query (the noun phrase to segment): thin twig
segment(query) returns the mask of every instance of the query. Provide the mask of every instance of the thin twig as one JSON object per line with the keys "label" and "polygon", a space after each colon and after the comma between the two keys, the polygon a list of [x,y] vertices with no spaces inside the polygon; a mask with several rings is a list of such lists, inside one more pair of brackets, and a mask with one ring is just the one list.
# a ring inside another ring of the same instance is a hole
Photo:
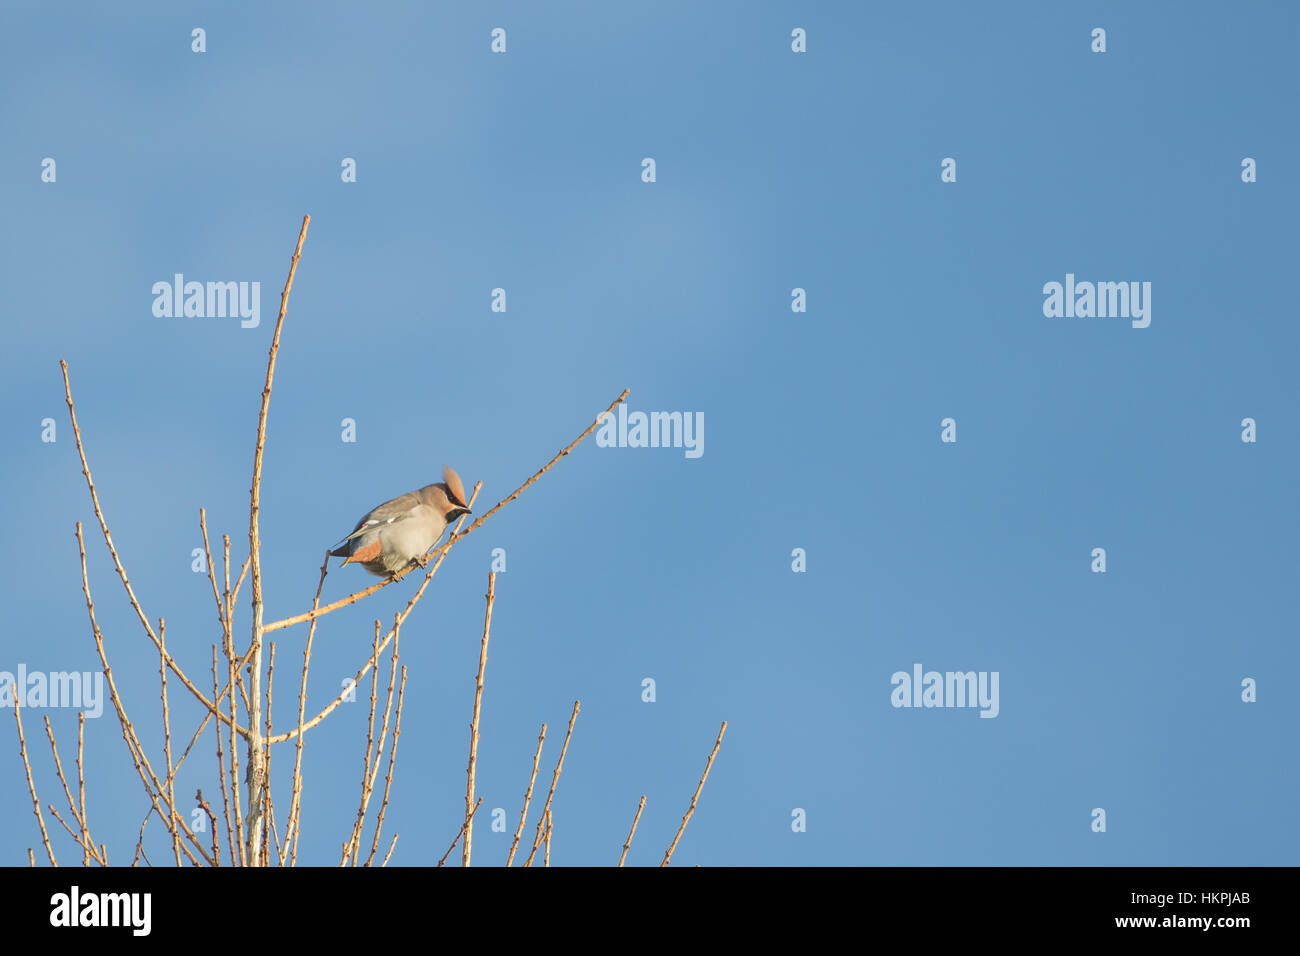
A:
{"label": "thin twig", "polygon": [[237,854],[237,865],[241,867],[247,865],[246,851],[244,837],[244,823],[242,809],[240,780],[238,770],[239,766],[236,733],[237,722],[237,704],[233,688],[237,686],[240,670],[234,659],[235,653],[232,640],[227,639],[225,647],[228,674],[227,683],[231,689],[229,696],[230,718],[228,722],[229,732],[229,783],[234,812],[234,829],[232,838]]}
{"label": "thin twig", "polygon": [[450,854],[454,849],[482,803],[482,798],[480,797],[470,815],[469,819],[463,823],[456,837],[443,856],[435,866],[442,867]]}
{"label": "thin twig", "polygon": [[[230,854],[232,867],[238,865],[235,845],[237,841],[233,831],[229,795],[229,787],[226,775],[226,767],[222,747],[222,731],[220,723],[214,726],[217,745],[217,755],[229,854]],[[212,672],[214,692],[214,697],[218,683],[217,660],[217,649],[215,643],[212,647]]]}
{"label": "thin twig", "polygon": [[181,867],[179,831],[174,823],[178,816],[175,807],[175,798],[170,731],[170,713],[167,692],[165,657],[165,620],[160,617],[159,623],[160,655],[161,700],[163,713],[165,766],[167,773],[166,781],[168,808],[172,822],[169,828],[172,836],[175,860],[177,867]]}
{"label": "thin twig", "polygon": [[144,818],[141,825],[134,856],[131,864],[132,868],[136,866],[142,857],[151,868],[152,864],[148,859],[147,855],[144,851],[143,845],[145,832],[148,822],[152,819],[153,813],[152,804]]}
{"label": "thin twig", "polygon": [[395,833],[394,835],[388,851],[382,862],[381,866],[386,867],[394,851],[399,835]]}
{"label": "thin twig", "polygon": [[549,867],[550,863],[550,856],[552,829],[553,811],[549,810],[546,813],[546,827],[543,839],[544,845],[544,867]]}
{"label": "thin twig", "polygon": [[[84,835],[87,843],[93,846],[93,841],[90,836],[86,805],[84,767],[83,763],[84,745],[85,711],[78,711],[78,744],[76,764],[78,777],[80,817]],[[107,866],[106,856],[99,859],[102,866]],[[88,865],[88,859],[83,856],[83,865]]]}
{"label": "thin twig", "polygon": [[646,800],[645,795],[642,795],[626,842],[623,846],[618,866],[622,868],[635,833],[639,818],[644,808]]}
{"label": "thin twig", "polygon": [[[345,844],[340,866],[345,866],[352,854],[354,846],[359,838],[368,802],[368,784],[370,777],[370,766],[373,756],[375,715],[377,704],[378,668],[372,671],[372,687],[368,723],[368,731],[361,782],[361,795],[357,816],[351,836]],[[380,621],[376,619],[374,623],[374,632],[373,645],[377,651],[380,641]]]}
{"label": "thin twig", "polygon": [[[281,853],[281,865],[284,866],[284,851],[290,851],[290,865],[296,865],[296,855],[300,824],[300,807],[302,784],[301,771],[304,739],[303,734],[307,681],[316,626],[314,618],[309,628],[305,645],[299,699],[298,716],[291,802],[288,822],[286,826],[285,846]],[[318,607],[330,556],[327,550],[320,572],[320,577],[313,602],[313,607]],[[268,740],[274,739],[268,735]]]}
{"label": "thin twig", "polygon": [[670,859],[684,830],[695,810],[696,804],[719,748],[728,723],[724,720],[721,725],[719,733],[716,741],[696,790],[691,800],[690,805],[674,838],[667,850],[660,866],[665,867],[669,865]]}
{"label": "thin twig", "polygon": [[[234,599],[231,592],[230,577],[231,562],[230,558],[231,544],[229,534],[223,534],[223,563],[224,585],[223,598],[226,608],[224,634],[224,649],[228,659],[233,659],[235,655],[233,636],[233,617]],[[249,700],[243,677],[243,669],[254,653],[251,645],[244,657],[239,659],[234,668],[234,674],[244,706],[245,712],[249,712]]]}
{"label": "thin twig", "polygon": [[[273,814],[274,810],[271,789],[269,785],[263,788],[264,797],[262,842],[266,850],[262,862],[263,867],[269,865],[270,849],[273,831],[277,849],[276,859],[279,860],[279,833],[275,831]],[[272,640],[269,645],[266,698],[265,727],[265,737],[270,738],[272,727],[272,689],[276,644]],[[271,752],[268,746],[265,755],[265,773],[269,783],[271,770]]]}
{"label": "thin twig", "polygon": [[[151,624],[135,595],[125,570],[113,544],[110,532],[104,516],[87,462],[71,393],[67,361],[60,361],[65,387],[65,399],[68,406],[75,440],[92,500],[92,505],[117,571],[132,606],[151,641],[163,653]],[[211,712],[224,720],[215,704],[207,699],[194,685],[176,662],[168,654],[165,658],[168,666],[198,701]]]}
{"label": "thin twig", "polygon": [[[485,617],[477,675],[475,697],[471,727],[469,760],[467,770],[466,815],[467,824],[473,811],[474,805],[475,777],[482,697],[492,613],[495,596],[495,572],[489,572]],[[462,866],[469,867],[471,858],[472,825],[467,825],[462,848]]]}
{"label": "thin twig", "polygon": [[57,821],[64,826],[65,830],[79,847],[83,845],[80,835],[72,829],[58,812],[53,804],[47,804],[47,808]]}
{"label": "thin twig", "polygon": [[200,524],[204,547],[204,551],[208,574],[218,612],[219,620],[225,641],[230,643],[232,630],[226,611],[229,594],[229,539],[226,535],[225,565],[226,569],[226,594],[224,599],[219,590],[214,566],[212,559],[206,523],[206,512],[205,508],[200,508]]}
{"label": "thin twig", "polygon": [[559,759],[556,766],[548,795],[542,811],[542,817],[539,821],[532,849],[524,865],[526,867],[531,866],[533,859],[542,839],[543,831],[542,827],[550,810],[557,783],[562,770],[573,727],[579,712],[579,706],[580,702],[575,700],[573,709]]}
{"label": "thin twig", "polygon": [[[173,772],[178,774],[182,766],[201,737],[203,731],[207,726],[212,717],[212,713],[205,713],[202,721],[199,726],[194,732],[189,743],[180,757],[175,763]],[[214,684],[214,700],[219,707],[224,699],[229,687]],[[236,664],[236,673],[238,674],[243,665],[251,655],[251,652]],[[246,694],[243,689],[242,679],[240,683],[240,690],[244,697],[246,704]]]}
{"label": "thin twig", "polygon": [[88,848],[81,833],[73,830],[57,811],[53,804],[46,804],[51,813],[65,829],[69,834],[77,845],[83,848],[83,859],[85,858],[85,854],[89,854],[91,858],[98,860],[99,849],[92,846]]}
{"label": "thin twig", "polygon": [[[393,695],[398,669],[398,640],[394,639],[389,683],[387,688],[383,722],[374,761],[371,768],[367,788],[366,804],[368,809],[368,804],[374,793],[379,768],[387,741],[390,719],[393,713]],[[352,865],[356,866],[359,854],[361,833],[359,831],[353,847]],[[395,628],[400,629],[400,622],[395,622]]]}
{"label": "thin twig", "polygon": [[200,524],[204,547],[204,551],[208,574],[219,616],[219,623],[225,628],[226,621],[224,604],[217,583],[214,564],[213,565],[206,523],[206,509],[200,507]]}
{"label": "thin twig", "polygon": [[[153,810],[166,820],[157,801],[166,792],[155,773],[127,715],[116,686],[112,671],[108,661],[102,633],[98,627],[88,582],[86,559],[81,523],[76,522],[76,536],[78,541],[84,593],[96,648],[110,692],[110,697],[136,770],[150,798]],[[184,822],[180,819],[179,825],[185,837],[206,857],[206,853]],[[160,653],[166,656],[165,648],[160,648]],[[189,856],[189,848],[183,847],[184,852]]]}
{"label": "thin twig", "polygon": [[[61,760],[49,716],[44,715],[44,725],[50,744],[58,778],[63,788],[72,816],[79,826],[80,834],[73,837],[83,849],[83,866],[88,866],[92,857],[98,861],[98,852],[90,839],[87,826],[74,800],[62,768]],[[84,712],[79,712],[80,726],[84,726]]]}
{"label": "thin twig", "polygon": [[212,844],[211,851],[212,857],[216,862],[216,866],[220,867],[220,854],[218,838],[218,823],[212,810],[208,803],[204,799],[200,788],[196,793],[195,797],[198,807],[203,810],[209,819],[212,836]]}
{"label": "thin twig", "polygon": [[24,767],[35,813],[46,851],[52,866],[57,868],[58,864],[52,849],[41,810],[28,757],[20,712],[22,706],[21,699],[25,693],[25,689],[14,686],[14,708],[20,747],[20,753]]}
{"label": "thin twig", "polygon": [[268,363],[259,416],[253,473],[250,496],[249,539],[250,577],[252,590],[252,629],[249,689],[247,784],[249,809],[246,858],[250,865],[259,866],[264,858],[259,816],[262,812],[263,791],[267,784],[266,753],[269,748],[260,725],[263,624],[263,599],[259,524],[262,471],[268,413],[280,340],[293,283],[311,217],[304,215],[284,288],[268,357]]}
{"label": "thin twig", "polygon": [[[398,649],[398,640],[394,639],[393,651],[382,726],[372,761],[369,754],[370,747],[368,741],[368,767],[363,778],[362,800],[359,814],[349,846],[352,866],[356,866],[364,823],[364,818],[374,791],[376,779],[386,743],[393,706],[393,695],[397,673]],[[372,680],[371,726],[373,732],[374,692],[375,680]],[[376,621],[375,641],[377,646],[379,638],[379,622]],[[400,621],[396,621],[394,627],[400,629]],[[373,675],[377,679],[377,668]]]}
{"label": "thin twig", "polygon": [[401,669],[401,678],[399,686],[392,747],[390,753],[382,802],[377,815],[371,850],[364,865],[370,867],[379,844],[380,836],[389,800],[390,790],[394,775],[398,741],[400,736],[404,699],[404,691],[407,674],[405,664]]}
{"label": "thin twig", "polygon": [[246,557],[240,573],[230,597],[228,607],[232,612],[237,603],[239,592],[248,572],[251,558]]}
{"label": "thin twig", "polygon": [[538,772],[543,743],[546,735],[547,725],[543,723],[540,731],[532,769],[521,812],[519,823],[505,865],[510,866],[517,850],[525,823],[535,780]]}

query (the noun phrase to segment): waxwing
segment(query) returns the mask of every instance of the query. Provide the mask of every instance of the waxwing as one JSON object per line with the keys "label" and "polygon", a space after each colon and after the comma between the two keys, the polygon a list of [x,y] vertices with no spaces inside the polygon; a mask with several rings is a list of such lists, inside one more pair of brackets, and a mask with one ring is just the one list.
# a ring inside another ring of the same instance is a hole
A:
{"label": "waxwing", "polygon": [[447,527],[459,517],[470,513],[461,480],[453,469],[443,465],[443,482],[431,484],[380,504],[361,518],[352,532],[331,551],[331,555],[345,558],[343,564],[357,563],[371,573],[380,576],[392,575],[416,560],[421,560],[440,539]]}

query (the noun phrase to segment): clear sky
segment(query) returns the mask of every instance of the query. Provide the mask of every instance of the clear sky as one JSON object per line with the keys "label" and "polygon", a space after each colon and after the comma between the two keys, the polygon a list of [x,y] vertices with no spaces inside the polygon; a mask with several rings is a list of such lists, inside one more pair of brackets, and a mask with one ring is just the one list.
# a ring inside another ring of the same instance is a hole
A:
{"label": "clear sky", "polygon": [[[322,553],[378,502],[437,479],[444,461],[495,503],[569,442],[627,386],[630,410],[703,413],[704,450],[583,446],[451,553],[401,635],[407,701],[386,832],[400,832],[395,864],[434,862],[459,828],[487,571],[495,547],[508,556],[499,578],[479,744],[478,793],[515,827],[540,724],[550,725],[538,785],[548,784],[573,701],[583,702],[555,799],[552,864],[615,864],[640,796],[648,797],[628,863],[657,864],[682,818],[723,718],[730,726],[674,864],[1293,864],[1297,862],[1297,444],[1295,275],[1297,8],[1290,3],[687,3],[131,4],[131,11],[10,1],[0,15],[0,254],[6,525],[0,671],[96,671],[73,527],[86,522],[91,587],[132,721],[161,764],[157,660],[116,580],[80,474],[57,361],[67,359],[92,472],[133,587],[189,673],[203,679],[218,632],[208,579],[190,570],[201,506],[243,559],[259,395],[280,292],[303,213],[313,215],[285,326],[267,437],[262,524],[268,620],[309,608]],[[368,691],[307,736],[302,862],[335,863],[358,802]],[[87,725],[89,821],[114,862],[128,863],[148,804],[110,711]],[[416,586],[412,579],[324,619],[315,639],[308,708],[322,706],[367,655],[374,618],[390,620]],[[180,272],[189,281],[260,282],[260,320],[155,316],[153,287]],[[1074,281],[1150,283],[1148,328],[1121,318],[1046,317],[1044,285]],[[997,672],[999,709],[892,707],[895,672]],[[20,865],[39,840],[8,710],[0,727],[0,862]],[[292,723],[304,627],[278,632],[274,718]],[[218,793],[210,730],[178,776],[177,793]],[[25,722],[43,802],[63,802],[34,709]],[[475,861],[499,865],[510,840],[478,818]],[[374,580],[357,568],[334,569],[324,585],[328,601]],[[76,712],[49,709],[67,766],[75,749]],[[172,734],[187,741],[197,722],[172,681]],[[278,817],[288,806],[288,745],[272,754]],[[156,819],[147,849],[156,864],[170,857]],[[80,857],[47,811],[62,861]],[[235,628],[248,641],[246,586]]]}

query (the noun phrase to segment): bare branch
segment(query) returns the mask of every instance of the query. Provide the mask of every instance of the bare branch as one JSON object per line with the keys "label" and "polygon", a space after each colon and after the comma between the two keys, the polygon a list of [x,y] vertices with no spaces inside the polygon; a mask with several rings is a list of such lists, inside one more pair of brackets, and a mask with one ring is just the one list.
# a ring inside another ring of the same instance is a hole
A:
{"label": "bare branch", "polygon": [[27,752],[20,712],[22,705],[23,689],[14,688],[14,709],[20,747],[20,753],[24,767],[35,813],[46,851],[52,866],[57,867],[58,863],[53,852],[40,808],[40,803],[35,787]]}
{"label": "bare branch", "polygon": [[[98,851],[90,840],[87,826],[74,800],[63,770],[50,718],[47,714],[44,718],[44,726],[49,740],[58,778],[63,788],[72,816],[79,826],[81,834],[74,834],[74,838],[83,849],[83,866],[87,866],[92,858],[98,860]],[[84,712],[79,712],[79,728],[84,727]],[[79,743],[83,736],[79,733]]]}
{"label": "bare branch", "polygon": [[170,730],[170,713],[167,692],[165,657],[165,621],[160,616],[159,623],[161,698],[163,712],[165,765],[167,772],[167,777],[165,782],[170,820],[169,827],[172,837],[176,866],[181,867],[181,849],[179,833],[176,823],[178,815],[175,808],[175,799]]}
{"label": "bare branch", "polygon": [[[91,496],[93,507],[115,566],[133,608],[150,639],[164,656],[168,666],[201,704],[224,720],[215,705],[198,690],[176,663],[162,648],[149,620],[135,596],[128,577],[112,542],[111,535],[102,510],[85,455],[70,389],[67,361],[60,361],[65,387],[65,398],[69,409],[75,440]],[[240,728],[241,735],[247,732]]]}
{"label": "bare branch", "polygon": [[661,867],[669,865],[670,859],[689,821],[695,810],[696,804],[719,748],[728,723],[724,720],[721,725],[719,733],[716,741],[696,790],[691,800],[690,805],[672,842],[665,854]]}
{"label": "bare branch", "polygon": [[[76,765],[78,774],[80,818],[87,844],[93,846],[93,841],[90,837],[86,805],[84,767],[83,761],[84,747],[85,714],[82,710],[78,715],[78,744]],[[102,866],[107,866],[106,853],[99,857]],[[83,865],[88,865],[89,859],[83,856]]]}
{"label": "bare branch", "polygon": [[[170,822],[170,818],[163,813],[158,801],[165,796],[166,791],[153,771],[124,708],[108,661],[102,633],[98,626],[89,587],[84,544],[81,523],[76,522],[76,536],[78,541],[84,593],[97,652],[100,658],[113,705],[138,774],[150,798],[153,809],[162,818]],[[205,852],[181,819],[179,825],[185,837],[206,857]],[[159,647],[160,654],[167,660],[165,648]]]}
{"label": "bare branch", "polygon": [[469,867],[471,857],[472,826],[469,822],[475,805],[474,798],[476,764],[482,696],[493,605],[495,597],[495,572],[489,572],[485,617],[476,684],[476,689],[471,729],[469,760],[467,768],[466,825],[464,842],[462,846],[462,866]]}
{"label": "bare branch", "polygon": [[294,278],[311,218],[305,214],[282,295],[278,316],[269,352],[266,378],[259,415],[254,465],[250,497],[249,540],[250,577],[252,589],[252,629],[249,689],[247,785],[248,789],[249,816],[245,838],[247,862],[254,867],[262,864],[264,851],[259,819],[263,811],[263,791],[267,784],[266,751],[268,747],[260,726],[263,623],[263,601],[259,523],[262,470],[269,406],[280,339]]}
{"label": "bare branch", "polygon": [[525,823],[534,783],[538,772],[543,743],[546,735],[547,725],[543,723],[540,731],[529,782],[526,792],[519,822],[506,862],[506,867],[510,866],[517,850]]}
{"label": "bare branch", "polygon": [[[401,669],[401,677],[398,693],[392,749],[386,774],[383,798],[377,817],[372,843],[372,848],[364,865],[370,867],[377,849],[388,804],[391,786],[394,776],[397,747],[401,731],[401,723],[404,701],[404,691],[407,673],[404,664]],[[389,856],[393,850],[390,845]],[[396,843],[396,835],[393,842]]]}
{"label": "bare branch", "polygon": [[646,800],[645,795],[642,795],[626,842],[623,846],[618,866],[622,868],[635,833],[639,818],[644,808]]}
{"label": "bare branch", "polygon": [[561,773],[573,727],[579,712],[579,701],[575,701],[573,709],[559,759],[554,772],[552,781],[537,829],[531,852],[524,865],[526,867],[531,866],[534,857],[543,836],[543,825],[547,819],[558,780]]}
{"label": "bare branch", "polygon": [[198,789],[195,795],[196,802],[199,808],[203,810],[208,817],[212,836],[211,856],[216,862],[216,866],[220,867],[220,853],[218,839],[219,828],[218,823],[212,810],[203,797],[201,789]]}
{"label": "bare branch", "polygon": [[456,837],[443,856],[436,865],[436,867],[443,867],[447,858],[454,849],[461,837],[472,820],[482,802],[481,796],[477,802],[467,821],[463,823]]}
{"label": "bare branch", "polygon": [[[240,841],[232,825],[229,795],[231,785],[238,786],[235,782],[228,783],[222,747],[222,731],[220,723],[214,726],[217,748],[217,755],[228,846],[232,866],[238,866],[236,846]],[[212,647],[212,675],[215,698],[218,683],[217,660],[217,649],[215,643]]]}
{"label": "bare branch", "polygon": [[[305,708],[307,679],[317,621],[314,618],[309,628],[305,646],[300,689],[292,792],[289,819],[286,825],[285,846],[281,853],[280,864],[284,866],[285,852],[290,852],[290,864],[295,866],[298,839],[302,780],[303,727]],[[318,607],[330,557],[327,551],[320,572],[320,576],[312,607]],[[268,740],[274,743],[274,738],[268,734]]]}

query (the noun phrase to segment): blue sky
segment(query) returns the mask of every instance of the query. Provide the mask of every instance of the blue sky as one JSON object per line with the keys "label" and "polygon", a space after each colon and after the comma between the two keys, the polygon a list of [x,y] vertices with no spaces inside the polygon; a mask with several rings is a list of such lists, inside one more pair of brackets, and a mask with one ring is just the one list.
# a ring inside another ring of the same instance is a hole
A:
{"label": "blue sky", "polygon": [[[451,553],[401,635],[407,704],[386,833],[400,832],[395,864],[428,865],[444,852],[462,819],[468,735],[490,552],[503,547],[479,743],[478,793],[515,825],[541,722],[550,724],[538,785],[548,782],[574,699],[583,701],[554,802],[553,865],[616,863],[640,795],[648,797],[628,863],[657,864],[680,822],[723,718],[729,729],[674,864],[1295,864],[1300,843],[1295,807],[1297,442],[1294,295],[1296,9],[1290,4],[824,4],[626,4],[136,5],[134,13],[7,3],[0,32],[0,262],[6,293],[2,389],[9,455],[0,479],[9,529],[0,671],[95,671],[73,526],[86,522],[91,587],[132,721],[161,762],[156,653],[143,637],[97,532],[67,419],[58,362],[67,359],[90,464],[120,553],[148,615],[166,617],[169,646],[197,680],[219,633],[207,578],[190,571],[201,506],[243,559],[258,402],[275,313],[302,214],[312,215],[283,338],[268,427],[262,526],[268,620],[308,608],[322,555],[372,505],[435,479],[444,461],[497,502],[575,436],[627,386],[630,409],[704,413],[705,453],[584,445]],[[366,704],[340,709],[307,738],[301,862],[335,863],[358,799]],[[109,711],[87,727],[89,821],[115,863],[129,862],[148,803]],[[411,579],[324,619],[315,639],[308,706],[323,704],[367,656],[372,625],[406,604]],[[1069,273],[1081,280],[1151,282],[1151,322],[1044,316],[1042,287]],[[153,315],[153,283],[187,280],[261,282],[261,323]],[[891,707],[891,674],[924,670],[999,672],[999,710]],[[19,865],[40,844],[7,710],[0,862]],[[274,717],[282,729],[294,718],[304,627],[278,632]],[[210,730],[178,776],[177,793],[218,793]],[[62,803],[35,709],[25,720],[42,802]],[[499,865],[510,841],[478,818],[474,860]],[[49,710],[66,764],[75,745],[76,712]],[[358,568],[332,570],[327,601],[372,581]],[[282,820],[291,749],[273,753],[273,787]],[[174,736],[198,726],[172,682]],[[155,864],[170,857],[156,819],[148,849]],[[492,28],[506,29],[507,53],[489,50]],[[1107,52],[1090,52],[1092,28],[1106,29]],[[957,160],[957,182],[939,181],[944,157]],[[1258,182],[1242,183],[1242,158],[1257,161]],[[807,53],[791,52],[793,28],[807,30]],[[340,181],[343,157],[356,159],[357,182]],[[192,28],[206,29],[206,53],[191,52]],[[80,856],[56,833],[61,862]]]}

